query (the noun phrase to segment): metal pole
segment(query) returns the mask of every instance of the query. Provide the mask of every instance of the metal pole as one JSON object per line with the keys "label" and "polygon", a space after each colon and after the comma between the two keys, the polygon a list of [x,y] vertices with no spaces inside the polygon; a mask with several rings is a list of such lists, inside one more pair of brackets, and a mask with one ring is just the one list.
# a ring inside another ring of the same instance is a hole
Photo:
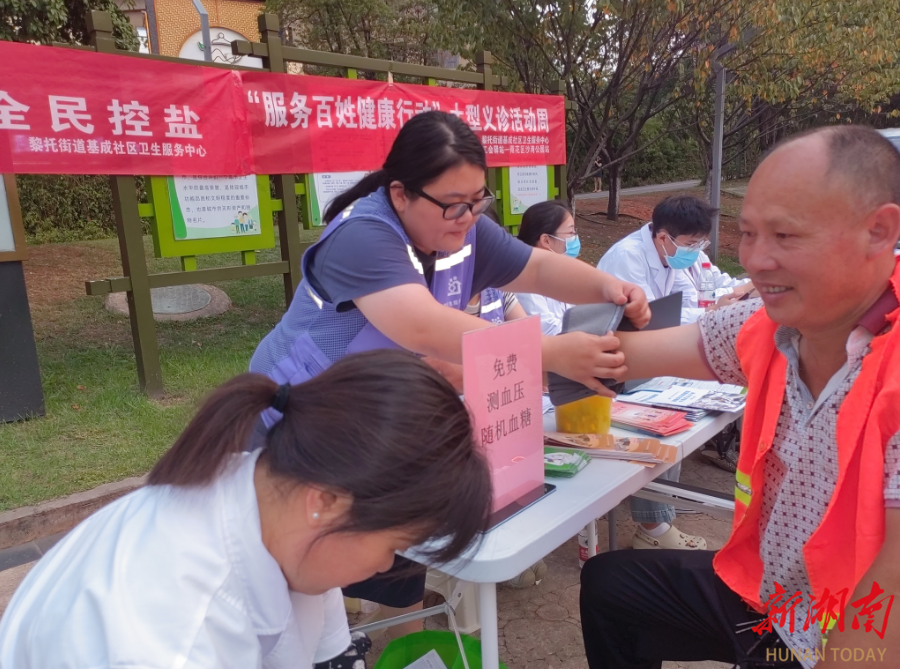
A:
{"label": "metal pole", "polygon": [[[718,210],[721,205],[721,185],[724,121],[725,90],[726,80],[726,68],[719,63],[715,63],[716,71],[715,95],[714,130],[712,153],[712,164],[710,204]],[[718,211],[715,215],[711,236],[710,251],[709,255],[713,263],[717,263],[719,232],[719,216]]]}
{"label": "metal pole", "polygon": [[202,38],[203,42],[204,59],[207,63],[212,61],[211,48],[211,42],[208,12],[200,1],[201,0],[192,0],[194,6],[200,17]]}

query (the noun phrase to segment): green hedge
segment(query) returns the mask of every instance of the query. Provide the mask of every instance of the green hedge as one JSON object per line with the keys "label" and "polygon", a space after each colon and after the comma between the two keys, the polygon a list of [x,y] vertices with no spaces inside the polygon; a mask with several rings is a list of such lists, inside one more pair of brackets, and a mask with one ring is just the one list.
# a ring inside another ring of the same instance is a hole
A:
{"label": "green hedge", "polygon": [[[112,237],[116,235],[112,196],[109,177],[104,176],[48,175],[17,175],[17,182],[25,229],[29,242],[34,244],[41,243],[62,242]],[[143,179],[137,179],[138,197],[143,199]]]}

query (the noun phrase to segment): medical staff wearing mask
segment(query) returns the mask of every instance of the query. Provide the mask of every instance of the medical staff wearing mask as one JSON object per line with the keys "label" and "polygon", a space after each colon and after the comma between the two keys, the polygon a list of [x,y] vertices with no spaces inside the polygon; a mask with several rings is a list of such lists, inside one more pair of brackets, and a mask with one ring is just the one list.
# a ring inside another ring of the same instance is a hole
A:
{"label": "medical staff wearing mask", "polygon": [[[580,253],[581,245],[575,226],[573,214],[568,205],[558,200],[552,200],[533,205],[524,212],[518,233],[518,239],[532,247],[557,254],[564,254],[576,259]],[[540,315],[543,335],[551,336],[559,334],[562,328],[562,317],[571,304],[533,293],[517,293],[521,305],[529,315]]]}
{"label": "medical staff wearing mask", "polygon": [[[699,282],[694,286],[688,273],[703,260],[708,261],[702,249],[707,245],[715,210],[700,199],[689,196],[673,196],[667,198],[655,207],[652,221],[613,245],[602,257],[598,265],[599,269],[640,285],[651,299],[657,299],[681,291],[683,295],[682,322],[694,322],[704,310],[697,308]],[[630,502],[632,518],[638,525],[632,540],[632,547],[638,549],[665,549],[704,550],[708,546],[704,538],[683,533],[671,524],[676,516],[674,506],[631,497]],[[664,480],[679,481],[680,463],[658,477]]]}
{"label": "medical staff wearing mask", "polygon": [[[652,222],[614,244],[599,260],[598,269],[640,286],[651,299],[656,299],[678,292],[682,292],[682,324],[695,322],[706,310],[698,306],[702,264],[711,261],[703,251],[707,248],[716,210],[699,198],[685,195],[669,196],[654,208]],[[715,284],[717,301],[715,308],[731,304],[752,288],[748,280],[737,280],[712,265],[711,270]]]}
{"label": "medical staff wearing mask", "polygon": [[[431,558],[441,562],[461,554],[482,529],[491,505],[490,472],[474,439],[468,411],[450,384],[412,354],[396,351],[373,351],[345,358],[303,385],[280,385],[263,375],[242,374],[216,390],[149,475],[148,485],[108,505],[77,526],[36,564],[17,590],[0,623],[0,668],[39,669],[137,667],[312,669],[345,652],[351,642],[340,587],[391,568],[395,553],[426,542],[437,548]],[[262,410],[272,407],[281,418],[256,451],[243,451]]]}
{"label": "medical staff wearing mask", "polygon": [[[640,289],[565,256],[537,251],[515,239],[485,214],[494,199],[485,184],[487,166],[484,149],[469,125],[453,114],[435,111],[414,116],[401,128],[382,167],[336,198],[323,216],[328,223],[319,241],[303,255],[301,284],[281,322],[260,342],[249,368],[281,382],[297,383],[316,375],[348,353],[379,348],[400,348],[444,361],[462,362],[462,333],[491,326],[492,322],[464,313],[470,298],[488,288],[538,293],[574,303],[614,302],[626,305],[626,314],[641,326],[650,320],[646,298]],[[615,337],[596,337],[578,333],[582,336],[545,337],[542,343],[543,368],[580,382],[602,394],[609,393],[597,379],[622,375],[622,361]],[[345,590],[345,595],[380,603],[386,616],[420,609],[424,595],[425,569],[412,572],[400,558],[393,572]],[[395,634],[421,629],[421,622],[393,628]],[[262,418],[269,426],[275,417],[266,413]]]}

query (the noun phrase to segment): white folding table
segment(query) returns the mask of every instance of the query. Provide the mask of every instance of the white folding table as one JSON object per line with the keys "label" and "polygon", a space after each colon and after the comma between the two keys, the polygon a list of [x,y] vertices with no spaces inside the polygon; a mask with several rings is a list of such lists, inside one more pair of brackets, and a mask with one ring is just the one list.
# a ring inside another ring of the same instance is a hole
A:
{"label": "white folding table", "polygon": [[[651,482],[672,465],[658,465],[650,468],[625,462],[594,459],[572,479],[548,479],[557,489],[488,533],[476,548],[454,562],[430,566],[465,581],[478,583],[483,669],[497,669],[499,665],[497,605],[496,587],[498,583],[511,579],[559,547],[595,519],[607,514],[625,499]],[[740,417],[742,413],[724,413],[703,418],[689,431],[660,440],[665,443],[678,446],[678,462],[683,459]],[[552,412],[544,415],[544,430],[555,430],[555,416]],[[610,431],[617,436],[635,436],[634,432],[614,428]],[[418,559],[414,549],[405,554],[409,559]]]}

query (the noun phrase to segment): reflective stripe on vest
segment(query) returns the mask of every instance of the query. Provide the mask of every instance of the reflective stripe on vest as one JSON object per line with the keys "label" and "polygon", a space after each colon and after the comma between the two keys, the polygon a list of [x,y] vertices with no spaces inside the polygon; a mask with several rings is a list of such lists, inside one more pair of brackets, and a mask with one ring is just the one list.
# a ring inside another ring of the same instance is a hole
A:
{"label": "reflective stripe on vest", "polygon": [[[894,399],[900,395],[900,307],[888,314],[889,331],[874,338],[858,375],[837,413],[835,433],[838,474],[828,507],[820,523],[803,546],[803,559],[812,592],[806,594],[821,602],[825,591],[852,594],[884,546],[885,504],[883,490],[885,445],[900,429],[900,416]],[[713,559],[715,571],[725,584],[761,613],[766,608],[760,600],[764,567],[760,552],[762,495],[766,455],[772,447],[784,399],[788,369],[786,359],[775,346],[774,337],[778,327],[762,309],[749,318],[738,335],[736,351],[749,387],[736,480],[736,506],[731,535]],[[900,259],[890,280],[894,295],[900,297]]]}
{"label": "reflective stripe on vest", "polygon": [[736,474],[735,501],[747,507],[750,505],[752,495],[751,480],[749,475],[737,469]]}
{"label": "reflective stripe on vest", "polygon": [[503,293],[499,290],[494,288],[487,288],[480,294],[480,318],[487,321],[500,324],[505,322],[505,305]]}
{"label": "reflective stripe on vest", "polygon": [[466,244],[461,250],[446,257],[437,259],[435,263],[435,271],[444,271],[461,263],[472,254],[472,248],[471,244]]}
{"label": "reflective stripe on vest", "polygon": [[468,231],[461,249],[455,253],[437,252],[435,261],[450,271],[435,272],[429,286],[424,279],[424,269],[409,238],[392,208],[383,188],[350,205],[325,228],[318,242],[307,250],[301,262],[303,276],[299,288],[281,321],[263,338],[251,359],[250,371],[267,375],[280,383],[297,383],[311,378],[347,354],[367,350],[400,347],[369,323],[357,308],[338,312],[334,304],[322,298],[308,281],[310,261],[317,247],[342,225],[361,217],[377,225],[386,224],[398,235],[407,250],[410,261],[437,302],[451,308],[463,309],[470,299],[475,257],[477,253],[475,226]]}

